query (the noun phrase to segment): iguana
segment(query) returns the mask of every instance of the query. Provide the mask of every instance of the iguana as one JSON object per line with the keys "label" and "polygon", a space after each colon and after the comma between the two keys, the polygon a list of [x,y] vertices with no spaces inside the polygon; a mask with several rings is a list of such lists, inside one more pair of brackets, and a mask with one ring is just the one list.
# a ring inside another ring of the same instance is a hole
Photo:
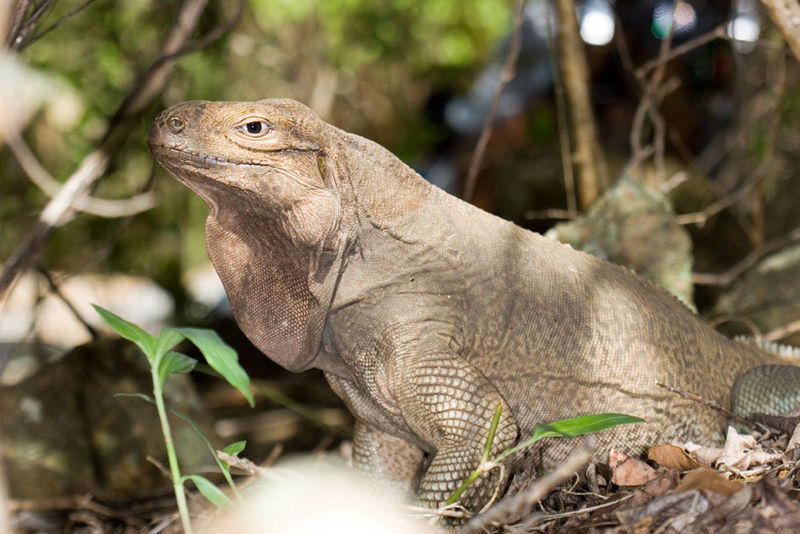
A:
{"label": "iguana", "polygon": [[[492,450],[493,455],[532,433],[535,424],[589,413],[618,412],[644,417],[647,422],[600,432],[599,443],[635,452],[664,440],[715,440],[725,427],[724,415],[658,387],[657,380],[727,405],[736,377],[749,372],[736,386],[738,399],[778,398],[778,409],[792,409],[797,401],[800,368],[752,344],[731,341],[711,329],[674,297],[624,268],[550,240],[483,211],[436,188],[378,144],[328,125],[300,102],[272,99],[255,102],[185,102],[160,113],[147,138],[153,156],[173,177],[200,195],[209,204],[206,237],[209,255],[227,291],[236,320],[249,339],[271,359],[293,372],[318,367],[357,419],[352,446],[355,465],[406,487],[418,480],[417,495],[428,506],[441,506],[478,463],[496,405],[504,403]],[[479,508],[502,480],[485,475],[463,495],[466,505]],[[549,440],[538,449],[543,468],[553,467],[574,445],[565,440]]]}

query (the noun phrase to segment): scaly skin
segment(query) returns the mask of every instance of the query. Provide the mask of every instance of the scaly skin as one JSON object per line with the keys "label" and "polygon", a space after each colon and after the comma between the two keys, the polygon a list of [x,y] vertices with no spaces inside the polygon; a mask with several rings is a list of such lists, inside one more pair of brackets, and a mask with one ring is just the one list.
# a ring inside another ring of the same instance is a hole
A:
{"label": "scaly skin", "polygon": [[[435,188],[379,145],[326,124],[302,104],[283,99],[248,103],[185,102],[169,108],[158,117],[147,139],[154,157],[171,175],[204,197],[210,208],[206,229],[209,253],[228,293],[237,322],[254,344],[274,361],[296,372],[317,366],[356,416],[354,463],[407,488],[414,483],[427,455],[429,463],[419,482],[417,493],[427,506],[440,506],[477,465],[496,405],[504,402],[492,455],[531,434],[535,424],[588,413],[619,412],[644,417],[648,423],[600,432],[601,450],[612,446],[634,452],[663,440],[716,440],[725,426],[723,415],[658,388],[655,381],[682,388],[726,405],[736,376],[758,366],[783,363],[778,357],[749,344],[730,341],[709,328],[672,296],[623,268],[564,246],[490,215]],[[479,479],[462,500],[468,506],[479,509],[502,481],[496,471]],[[563,440],[547,440],[538,448],[543,468],[550,468],[567,454],[573,445]],[[736,387],[751,397],[768,393],[774,374],[755,372],[752,380]]]}

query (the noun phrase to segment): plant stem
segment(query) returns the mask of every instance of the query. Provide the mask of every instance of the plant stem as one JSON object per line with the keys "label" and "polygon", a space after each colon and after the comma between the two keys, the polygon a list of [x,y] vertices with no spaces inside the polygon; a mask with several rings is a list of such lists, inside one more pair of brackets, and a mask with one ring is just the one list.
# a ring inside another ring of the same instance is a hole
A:
{"label": "plant stem", "polygon": [[191,534],[193,533],[183,484],[171,431],[163,398],[163,394],[161,385],[157,370],[159,362],[155,362],[151,369],[154,397],[161,425],[169,462],[170,472],[172,477],[175,496],[182,525],[185,534]]}

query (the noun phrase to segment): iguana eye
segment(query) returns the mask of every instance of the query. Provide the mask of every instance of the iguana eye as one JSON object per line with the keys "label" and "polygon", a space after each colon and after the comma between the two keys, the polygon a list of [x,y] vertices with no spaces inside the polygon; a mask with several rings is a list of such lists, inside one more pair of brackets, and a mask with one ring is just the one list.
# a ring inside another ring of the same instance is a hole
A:
{"label": "iguana eye", "polygon": [[261,120],[254,120],[245,123],[239,126],[238,128],[250,136],[259,137],[267,133],[271,128],[265,121]]}

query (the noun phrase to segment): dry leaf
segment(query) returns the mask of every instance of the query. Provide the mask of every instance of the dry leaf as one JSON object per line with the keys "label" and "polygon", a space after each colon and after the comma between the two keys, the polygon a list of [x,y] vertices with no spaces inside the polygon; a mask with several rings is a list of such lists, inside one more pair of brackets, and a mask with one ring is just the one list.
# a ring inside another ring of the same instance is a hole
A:
{"label": "dry leaf", "polygon": [[612,483],[622,486],[636,486],[641,485],[656,477],[656,473],[654,469],[641,460],[629,456],[619,451],[612,449],[609,453],[609,465],[612,470]]}
{"label": "dry leaf", "polygon": [[788,451],[792,450],[800,445],[800,423],[795,428],[789,441],[787,445],[786,450]]}
{"label": "dry leaf", "polygon": [[743,482],[735,480],[730,480],[716,470],[705,467],[700,468],[687,472],[674,491],[679,492],[694,489],[702,489],[709,490],[724,496],[730,496],[739,491],[745,486]]}
{"label": "dry leaf", "polygon": [[681,471],[688,471],[702,466],[687,454],[682,448],[672,444],[665,444],[651,447],[648,452],[648,459],[657,463],[666,468],[675,468]]}
{"label": "dry leaf", "polygon": [[723,455],[723,449],[719,448],[703,446],[688,441],[683,447],[691,457],[703,465],[708,466],[713,466],[716,461]]}
{"label": "dry leaf", "polygon": [[729,427],[723,454],[718,460],[718,464],[723,464],[736,469],[743,470],[749,469],[753,466],[767,464],[785,457],[782,453],[771,453],[763,450],[752,436],[744,434],[739,434],[733,427]]}

